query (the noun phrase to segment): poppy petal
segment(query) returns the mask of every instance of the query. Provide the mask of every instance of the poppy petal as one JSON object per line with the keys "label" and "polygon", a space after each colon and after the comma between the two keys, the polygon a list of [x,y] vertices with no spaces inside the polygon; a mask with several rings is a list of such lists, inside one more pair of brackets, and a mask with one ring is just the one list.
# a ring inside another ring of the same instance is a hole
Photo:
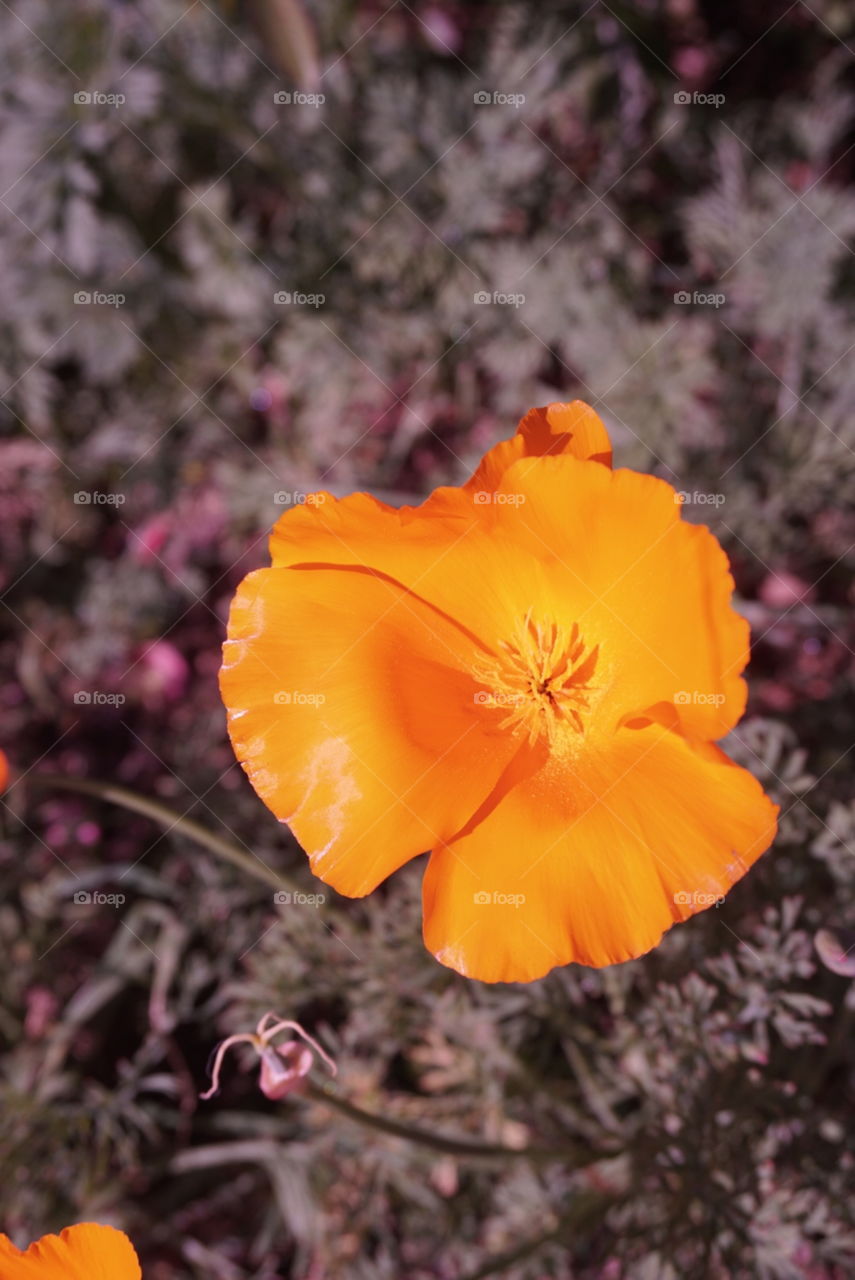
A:
{"label": "poppy petal", "polygon": [[671,925],[718,901],[770,844],[774,836],[777,810],[751,775],[710,744],[694,745],[655,724],[637,731],[619,730],[609,751],[582,753],[576,769],[547,762],[535,777],[518,782],[462,834],[433,851],[424,879],[424,942],[440,962],[469,977],[487,981],[530,981],[569,961],[599,967],[632,959],[652,949]]}
{"label": "poppy petal", "polygon": [[566,457],[522,460],[507,468],[497,493],[516,499],[517,505],[498,505],[498,521],[512,522],[518,554],[538,560],[549,575],[554,598],[563,601],[567,619],[577,623],[589,646],[599,645],[598,684],[608,683],[608,698],[598,717],[607,730],[629,717],[641,722],[648,708],[664,702],[673,705],[685,735],[714,741],[729,732],[745,710],[746,686],[740,676],[749,656],[749,626],[729,605],[734,585],[727,557],[710,531],[682,520],[682,506],[673,488],[662,480],[628,470],[613,471]]}
{"label": "poppy petal", "polygon": [[[518,528],[502,504],[479,504],[472,493],[449,487],[442,515],[435,513],[430,519],[405,521],[403,512],[391,509],[364,494],[318,507],[318,521],[310,526],[288,525],[289,551],[284,551],[285,523],[278,525],[279,551],[275,568],[291,559],[291,567],[307,574],[332,569],[374,571],[395,581],[475,635],[491,638],[483,647],[495,650],[496,642],[509,637],[529,607],[546,614],[555,596],[541,557],[521,542]],[[485,566],[501,565],[501,572],[485,572]],[[303,545],[295,531],[301,528],[305,536]]]}
{"label": "poppy petal", "polygon": [[[582,401],[531,409],[520,422],[515,436],[496,445],[485,455],[472,477],[463,487],[439,487],[420,505],[395,508],[361,492],[339,500],[324,490],[310,496],[312,500],[286,510],[271,533],[270,552],[274,567],[308,563],[349,564],[361,563],[405,580],[418,558],[420,539],[434,545],[441,531],[437,526],[442,518],[452,523],[444,532],[451,538],[459,535],[459,521],[490,513],[482,510],[488,503],[476,500],[495,492],[505,471],[514,462],[526,457],[567,455],[611,465],[612,450],[606,428],[595,411]],[[401,543],[406,528],[406,546]]]}
{"label": "poppy petal", "polygon": [[610,468],[612,464],[612,448],[605,425],[593,409],[584,402],[579,400],[568,403],[555,403],[530,410],[519,423],[517,432],[512,438],[502,441],[487,453],[464,488],[496,492],[503,475],[511,464],[522,458],[570,455],[582,460],[596,461]]}
{"label": "poppy petal", "polygon": [[141,1280],[141,1269],[134,1249],[126,1234],[112,1227],[93,1223],[83,1223],[66,1228],[58,1235],[46,1235],[23,1250],[18,1250],[6,1236],[0,1234],[0,1275],[3,1280]]}
{"label": "poppy petal", "polygon": [[459,830],[479,805],[520,743],[500,730],[484,707],[471,669],[482,652],[476,637],[396,582],[360,569],[262,569],[245,578],[232,604],[220,683],[233,745],[257,792],[281,821],[287,822],[308,854],[315,874],[343,894],[361,897],[408,860]]}

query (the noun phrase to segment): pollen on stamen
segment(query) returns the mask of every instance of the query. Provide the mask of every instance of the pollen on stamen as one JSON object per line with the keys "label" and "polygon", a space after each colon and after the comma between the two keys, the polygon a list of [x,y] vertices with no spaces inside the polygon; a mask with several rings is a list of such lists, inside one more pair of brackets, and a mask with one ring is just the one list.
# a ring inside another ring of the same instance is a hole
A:
{"label": "pollen on stamen", "polygon": [[588,649],[577,623],[568,626],[555,623],[534,621],[530,610],[517,625],[510,639],[500,642],[495,664],[482,664],[473,669],[474,676],[485,687],[477,697],[482,705],[507,712],[499,727],[526,737],[530,746],[543,737],[551,748],[570,733],[583,734],[585,730],[584,713],[590,709],[589,694],[597,687],[590,683],[597,665],[599,646]]}

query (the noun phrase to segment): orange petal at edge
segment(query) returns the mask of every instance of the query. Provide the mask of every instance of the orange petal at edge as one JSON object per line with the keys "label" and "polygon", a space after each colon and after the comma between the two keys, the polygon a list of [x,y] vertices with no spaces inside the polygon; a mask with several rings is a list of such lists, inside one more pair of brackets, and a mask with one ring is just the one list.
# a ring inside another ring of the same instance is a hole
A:
{"label": "orange petal at edge", "polygon": [[499,443],[486,454],[465,487],[469,489],[495,491],[508,467],[523,457],[573,456],[582,461],[594,461],[610,468],[612,464],[612,447],[605,425],[595,411],[582,400],[567,403],[555,402],[546,406],[533,408],[521,419],[514,437]]}
{"label": "orange petal at edge", "polygon": [[531,409],[521,420],[514,436],[498,443],[483,458],[465,485],[439,487],[419,505],[394,508],[367,494],[357,492],[339,500],[323,490],[311,496],[314,500],[289,509],[282,515],[271,533],[270,550],[273,566],[284,567],[301,563],[364,564],[406,581],[407,567],[402,564],[397,543],[402,537],[439,542],[443,536],[454,537],[461,521],[487,514],[474,501],[475,494],[495,492],[506,469],[522,457],[569,455],[611,466],[612,452],[607,430],[596,412],[581,400]]}
{"label": "orange petal at edge", "polygon": [[518,743],[498,728],[496,716],[486,713],[471,668],[479,652],[476,641],[450,620],[392,580],[357,569],[264,569],[249,575],[239,589],[232,606],[220,682],[233,746],[256,791],[279,819],[287,823],[308,854],[315,874],[344,895],[363,896],[404,863],[460,829],[480,804]]}
{"label": "orange petal at edge", "polygon": [[516,784],[470,832],[433,850],[423,884],[425,944],[440,962],[469,977],[486,981],[531,981],[570,961],[600,968],[635,958],[654,948],[670,925],[717,903],[773,841],[777,811],[753,777],[708,743],[695,746],[655,724],[640,730],[621,729],[610,751],[580,757],[575,768],[548,763],[536,777]]}
{"label": "orange petal at edge", "polygon": [[33,1243],[25,1250],[18,1250],[6,1236],[0,1234],[0,1280],[141,1280],[141,1269],[133,1245],[124,1233],[110,1226],[93,1223],[83,1223],[66,1228],[58,1235],[46,1235]]}

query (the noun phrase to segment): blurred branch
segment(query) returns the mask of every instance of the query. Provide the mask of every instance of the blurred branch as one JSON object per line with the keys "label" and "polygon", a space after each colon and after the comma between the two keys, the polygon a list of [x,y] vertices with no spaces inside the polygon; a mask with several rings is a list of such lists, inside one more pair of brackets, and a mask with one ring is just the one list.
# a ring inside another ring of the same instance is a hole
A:
{"label": "blurred branch", "polygon": [[299,889],[296,883],[267,865],[259,858],[204,827],[192,819],[182,816],[160,802],[111,783],[105,783],[52,774],[40,774],[31,777],[30,782],[36,785],[70,791],[91,796],[150,818],[164,828],[167,834],[174,830],[195,841],[222,859],[275,889]]}
{"label": "blurred branch", "polygon": [[354,1105],[328,1087],[309,1081],[304,1095],[313,1100],[330,1106],[357,1123],[453,1156],[488,1160],[523,1159],[538,1162],[560,1162],[571,1167],[586,1167],[600,1159],[611,1158],[621,1153],[617,1150],[594,1152],[590,1148],[571,1145],[551,1148],[535,1146],[516,1148],[455,1138],[401,1122],[366,1111]]}
{"label": "blurred branch", "polygon": [[290,76],[300,90],[315,90],[320,82],[319,56],[314,28],[302,3],[297,0],[252,0],[248,10],[265,52],[279,70]]}

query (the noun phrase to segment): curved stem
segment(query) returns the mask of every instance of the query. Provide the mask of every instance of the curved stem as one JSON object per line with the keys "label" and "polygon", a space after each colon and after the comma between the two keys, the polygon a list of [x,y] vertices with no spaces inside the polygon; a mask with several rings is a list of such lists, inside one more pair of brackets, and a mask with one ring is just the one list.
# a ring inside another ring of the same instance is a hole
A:
{"label": "curved stem", "polygon": [[[351,1120],[362,1125],[443,1153],[463,1158],[491,1160],[521,1159],[539,1162],[559,1162],[571,1167],[581,1167],[620,1153],[616,1150],[596,1152],[578,1146],[516,1148],[450,1137],[363,1110],[329,1088],[308,1081],[303,1096],[332,1107]],[[148,817],[169,831],[177,830],[225,860],[266,884],[278,889],[294,887],[293,883],[242,849],[157,801],[116,785],[52,774],[39,774],[30,779],[36,784],[88,795]]]}
{"label": "curved stem", "polygon": [[356,1123],[421,1145],[437,1151],[463,1158],[494,1160],[515,1159],[531,1160],[537,1162],[560,1162],[571,1167],[584,1167],[604,1158],[620,1154],[617,1150],[606,1152],[596,1152],[576,1146],[566,1146],[551,1148],[531,1145],[523,1148],[516,1148],[455,1138],[398,1121],[363,1110],[326,1086],[308,1080],[303,1096],[332,1107]]}
{"label": "curved stem", "polygon": [[56,788],[91,796],[150,818],[169,831],[176,830],[267,885],[277,889],[298,889],[296,884],[249,853],[191,819],[183,816],[159,802],[117,785],[52,774],[34,774],[29,780],[30,784]]}

